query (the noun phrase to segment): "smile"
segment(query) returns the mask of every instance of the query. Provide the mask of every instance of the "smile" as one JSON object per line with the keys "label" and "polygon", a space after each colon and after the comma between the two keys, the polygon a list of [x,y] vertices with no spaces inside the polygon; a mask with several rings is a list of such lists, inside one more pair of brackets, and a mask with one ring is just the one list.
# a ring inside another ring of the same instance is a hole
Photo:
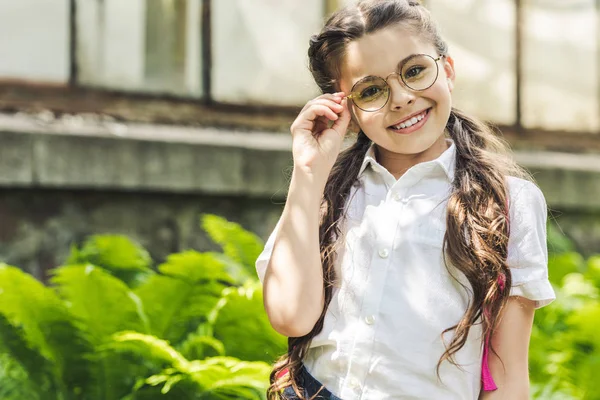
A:
{"label": "smile", "polygon": [[430,108],[418,114],[410,117],[395,125],[389,127],[388,129],[392,130],[397,133],[404,134],[411,133],[419,129],[424,125],[428,118],[431,110]]}

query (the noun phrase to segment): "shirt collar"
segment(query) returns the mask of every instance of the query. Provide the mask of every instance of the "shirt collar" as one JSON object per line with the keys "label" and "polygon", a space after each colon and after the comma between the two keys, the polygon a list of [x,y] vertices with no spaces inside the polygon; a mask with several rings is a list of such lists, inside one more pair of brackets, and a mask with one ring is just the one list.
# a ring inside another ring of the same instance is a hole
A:
{"label": "shirt collar", "polygon": [[[437,158],[426,163],[433,163],[439,165],[443,170],[450,181],[452,181],[454,177],[455,169],[456,147],[453,140],[446,137],[446,141],[450,146]],[[380,165],[376,160],[375,153],[375,144],[372,143],[366,153],[358,175],[360,177],[369,165]]]}

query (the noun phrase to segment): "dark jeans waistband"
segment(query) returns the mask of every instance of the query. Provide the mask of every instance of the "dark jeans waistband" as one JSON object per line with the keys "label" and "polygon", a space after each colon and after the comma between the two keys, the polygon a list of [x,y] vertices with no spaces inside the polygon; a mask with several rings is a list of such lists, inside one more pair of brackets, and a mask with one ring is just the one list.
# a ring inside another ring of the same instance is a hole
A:
{"label": "dark jeans waistband", "polygon": [[[302,365],[297,384],[303,391],[304,399],[308,399],[317,394],[319,395],[314,398],[316,400],[341,400],[340,398],[332,394],[329,390],[324,387],[321,389],[323,385],[307,371],[304,365]],[[295,400],[299,399],[290,385],[284,390],[283,394],[285,400]]]}

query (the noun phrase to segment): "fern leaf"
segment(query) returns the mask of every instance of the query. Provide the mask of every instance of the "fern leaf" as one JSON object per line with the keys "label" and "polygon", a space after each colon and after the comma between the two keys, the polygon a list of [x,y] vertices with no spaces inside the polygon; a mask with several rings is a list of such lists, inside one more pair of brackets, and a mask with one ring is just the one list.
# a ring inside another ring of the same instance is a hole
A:
{"label": "fern leaf", "polygon": [[165,363],[166,368],[160,373],[151,376],[144,380],[146,384],[154,386],[162,385],[162,392],[167,393],[178,383],[186,381],[196,382],[199,391],[208,394],[242,394],[252,393],[256,396],[247,398],[261,398],[260,393],[265,392],[269,383],[268,379],[271,369],[268,364],[261,362],[248,362],[230,357],[213,357],[202,360],[189,361],[166,341],[162,340],[150,335],[145,335],[134,332],[124,332],[114,335],[115,349],[127,350],[145,354],[149,357],[160,360]]}
{"label": "fern leaf", "polygon": [[92,372],[93,366],[87,356],[93,352],[93,348],[77,328],[73,317],[64,306],[52,289],[46,287],[29,275],[16,268],[5,265],[0,265],[0,312],[12,326],[21,326],[25,340],[30,344],[31,348],[39,352],[43,357],[51,362],[54,376],[56,380],[61,387],[61,391],[74,394],[85,392],[93,392],[97,386]]}
{"label": "fern leaf", "polygon": [[190,332],[195,330],[199,324],[207,320],[208,313],[212,310],[219,299],[222,291],[229,278],[224,270],[223,264],[206,254],[191,251],[170,256],[167,261],[158,268],[163,275],[155,275],[135,290],[142,303],[151,327],[150,332],[156,336],[170,340],[175,343],[179,342]]}
{"label": "fern leaf", "polygon": [[163,362],[183,371],[189,370],[189,361],[170,345],[168,341],[160,339],[154,336],[143,334],[133,331],[124,331],[113,335],[114,343],[107,345],[112,348],[123,351],[132,351],[139,354],[143,354],[150,358]]}
{"label": "fern leaf", "polygon": [[68,259],[67,265],[91,264],[101,267],[109,271],[114,275],[120,278],[130,286],[134,287],[145,279],[147,275],[152,273],[151,267],[152,263],[151,256],[142,246],[123,235],[95,235],[88,238],[79,250],[74,246]]}
{"label": "fern leaf", "polygon": [[255,261],[265,245],[258,236],[244,229],[238,224],[214,215],[206,214],[201,217],[201,225],[213,241],[221,246],[225,255],[244,266],[246,270],[251,276],[255,276]]}
{"label": "fern leaf", "polygon": [[[209,324],[202,324],[197,331],[190,334],[187,337],[181,344],[178,349],[187,359],[202,359],[208,356],[225,356],[225,348],[222,342],[209,335],[203,334],[204,326]],[[212,331],[212,326],[210,330]]]}
{"label": "fern leaf", "polygon": [[[43,391],[36,385],[22,365],[7,354],[3,354],[0,350],[0,399],[5,400],[41,400]],[[46,396],[44,400],[53,400],[53,399]]]}
{"label": "fern leaf", "polygon": [[223,262],[210,253],[202,253],[192,250],[169,255],[166,262],[160,265],[158,269],[162,274],[183,280],[189,283],[195,284],[213,281],[218,281],[226,283],[231,283],[231,279],[226,270]]}
{"label": "fern leaf", "polygon": [[150,328],[144,324],[145,318],[143,307],[139,308],[135,300],[135,294],[120,280],[104,270],[89,264],[87,265],[74,265],[57,268],[53,272],[51,283],[55,285],[60,294],[66,301],[72,314],[82,322],[82,329],[88,334],[95,345],[100,345],[110,338],[113,333],[126,330],[148,331]]}
{"label": "fern leaf", "polygon": [[[260,282],[249,282],[241,288],[228,288],[223,291],[223,297],[214,310],[210,319],[214,319],[214,336],[224,344],[227,355],[246,360],[255,360],[271,363],[287,349],[287,338],[276,332],[271,326],[263,306],[263,297]],[[244,340],[239,340],[240,332],[244,332]]]}
{"label": "fern leaf", "polygon": [[42,393],[53,391],[52,386],[52,381],[51,366],[48,360],[43,357],[39,352],[31,348],[25,339],[25,334],[21,328],[11,325],[8,321],[5,316],[0,314],[0,354],[3,354],[4,366],[4,379],[0,379],[1,384],[0,387],[1,398],[8,398],[10,393],[15,391],[12,389],[8,389],[9,384],[8,380],[18,378],[19,384],[29,386],[29,391],[34,392],[36,399]]}

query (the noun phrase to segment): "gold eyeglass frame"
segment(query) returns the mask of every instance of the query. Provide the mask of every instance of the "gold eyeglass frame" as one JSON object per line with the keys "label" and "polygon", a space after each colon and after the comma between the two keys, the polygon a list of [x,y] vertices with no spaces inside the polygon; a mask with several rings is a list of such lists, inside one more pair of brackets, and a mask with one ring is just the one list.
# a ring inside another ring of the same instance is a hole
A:
{"label": "gold eyeglass frame", "polygon": [[[387,81],[390,76],[395,74],[399,76],[402,83],[408,90],[415,92],[425,91],[435,84],[439,75],[439,66],[437,62],[441,59],[446,57],[445,55],[441,55],[436,58],[428,54],[413,54],[402,61],[398,66],[397,70],[391,73],[384,78],[377,76],[370,75],[361,79],[353,85],[349,95],[344,98],[351,100],[356,107],[365,112],[376,112],[383,108],[389,101],[391,92],[391,88],[387,82]],[[421,56],[432,58],[436,66],[436,74],[432,83],[427,87],[423,89],[413,89],[406,83],[401,73],[397,72],[402,70],[408,61]],[[355,96],[354,89],[358,84],[369,78],[374,78],[372,77],[383,79],[387,86],[387,98],[384,104],[380,107],[374,110],[366,110],[357,105],[353,100]]]}

